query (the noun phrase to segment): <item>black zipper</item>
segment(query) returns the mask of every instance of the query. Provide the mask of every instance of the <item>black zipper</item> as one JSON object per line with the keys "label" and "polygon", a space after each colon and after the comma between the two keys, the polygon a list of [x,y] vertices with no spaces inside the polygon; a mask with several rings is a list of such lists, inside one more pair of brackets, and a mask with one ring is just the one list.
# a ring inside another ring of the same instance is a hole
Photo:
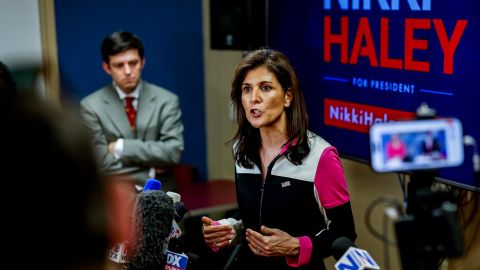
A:
{"label": "black zipper", "polygon": [[259,218],[259,231],[262,225],[262,212],[263,196],[264,192],[265,182],[262,182],[260,189],[261,195],[260,201]]}
{"label": "black zipper", "polygon": [[271,171],[275,163],[281,156],[282,155],[277,155],[271,162],[268,167],[267,169],[267,173],[265,179],[265,181],[262,180],[262,183],[260,189],[261,195],[260,199],[259,214],[259,231],[262,225],[262,215],[263,197],[265,189],[265,184],[271,173]]}

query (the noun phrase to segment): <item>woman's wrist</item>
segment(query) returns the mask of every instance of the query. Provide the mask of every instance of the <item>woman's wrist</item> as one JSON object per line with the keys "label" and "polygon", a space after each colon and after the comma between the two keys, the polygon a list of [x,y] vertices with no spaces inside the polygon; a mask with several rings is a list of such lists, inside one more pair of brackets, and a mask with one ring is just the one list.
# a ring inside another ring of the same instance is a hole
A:
{"label": "woman's wrist", "polygon": [[287,263],[289,266],[296,267],[307,264],[310,262],[312,250],[313,249],[311,240],[310,238],[306,236],[302,236],[302,237],[295,238],[295,239],[298,244],[294,245],[299,247],[297,248],[292,249],[292,255],[290,255],[286,257]]}
{"label": "woman's wrist", "polygon": [[300,240],[298,238],[294,237],[292,237],[291,242],[291,247],[287,255],[288,256],[298,256],[300,252]]}

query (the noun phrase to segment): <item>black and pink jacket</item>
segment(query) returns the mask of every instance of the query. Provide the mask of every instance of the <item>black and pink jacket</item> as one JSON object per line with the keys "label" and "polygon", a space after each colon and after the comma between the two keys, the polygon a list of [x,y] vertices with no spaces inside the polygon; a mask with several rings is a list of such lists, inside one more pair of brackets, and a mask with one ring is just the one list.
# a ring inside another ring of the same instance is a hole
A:
{"label": "black and pink jacket", "polygon": [[263,182],[258,163],[252,168],[245,168],[236,163],[236,185],[239,210],[244,227],[259,231],[261,225],[282,230],[300,239],[300,252],[298,257],[262,257],[256,256],[249,250],[248,245],[244,242],[235,263],[239,269],[318,269],[325,269],[323,259],[331,255],[331,246],[333,241],[339,237],[345,236],[354,241],[356,237],[354,221],[350,205],[350,199],[341,162],[335,148],[319,136],[309,132],[310,153],[298,166],[291,163],[285,155],[289,145],[285,146],[269,165],[265,182]]}

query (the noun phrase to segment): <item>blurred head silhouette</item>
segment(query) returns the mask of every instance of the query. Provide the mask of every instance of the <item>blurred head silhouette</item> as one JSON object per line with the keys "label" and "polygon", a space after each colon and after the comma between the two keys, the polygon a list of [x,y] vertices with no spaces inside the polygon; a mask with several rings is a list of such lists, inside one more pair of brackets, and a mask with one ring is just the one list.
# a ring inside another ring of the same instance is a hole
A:
{"label": "blurred head silhouette", "polygon": [[9,69],[4,63],[0,61],[0,92],[12,92],[16,91],[16,82],[15,82],[11,73]]}
{"label": "blurred head silhouette", "polygon": [[[9,96],[0,95],[0,112],[3,129],[0,136],[3,143],[2,152],[4,157],[2,182],[4,194],[2,198],[2,229],[10,235],[4,238],[3,244],[7,252],[7,257],[19,269],[31,269],[43,266],[49,269],[102,269],[105,261],[107,246],[106,210],[104,198],[104,184],[99,174],[89,138],[78,116],[68,109],[61,110],[31,93],[22,93]],[[11,85],[6,90],[12,90]]]}

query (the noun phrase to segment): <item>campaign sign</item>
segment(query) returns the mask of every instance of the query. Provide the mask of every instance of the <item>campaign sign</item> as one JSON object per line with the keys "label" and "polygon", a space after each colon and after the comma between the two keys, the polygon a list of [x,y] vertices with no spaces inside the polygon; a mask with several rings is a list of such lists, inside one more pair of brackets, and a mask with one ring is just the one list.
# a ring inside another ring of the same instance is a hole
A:
{"label": "campaign sign", "polygon": [[[413,119],[417,110],[423,103],[436,110],[436,116],[440,118],[456,118],[461,121],[463,133],[480,141],[480,126],[478,122],[480,94],[478,90],[480,74],[480,26],[480,0],[451,1],[411,0],[305,0],[301,4],[288,0],[269,1],[268,32],[269,46],[284,53],[294,66],[306,100],[309,117],[309,128],[321,136],[337,148],[341,156],[370,163],[369,129],[373,124]],[[480,191],[480,183],[476,178],[472,155],[475,149],[467,147],[463,164],[457,167],[443,168],[438,171],[438,180],[464,188]]]}

